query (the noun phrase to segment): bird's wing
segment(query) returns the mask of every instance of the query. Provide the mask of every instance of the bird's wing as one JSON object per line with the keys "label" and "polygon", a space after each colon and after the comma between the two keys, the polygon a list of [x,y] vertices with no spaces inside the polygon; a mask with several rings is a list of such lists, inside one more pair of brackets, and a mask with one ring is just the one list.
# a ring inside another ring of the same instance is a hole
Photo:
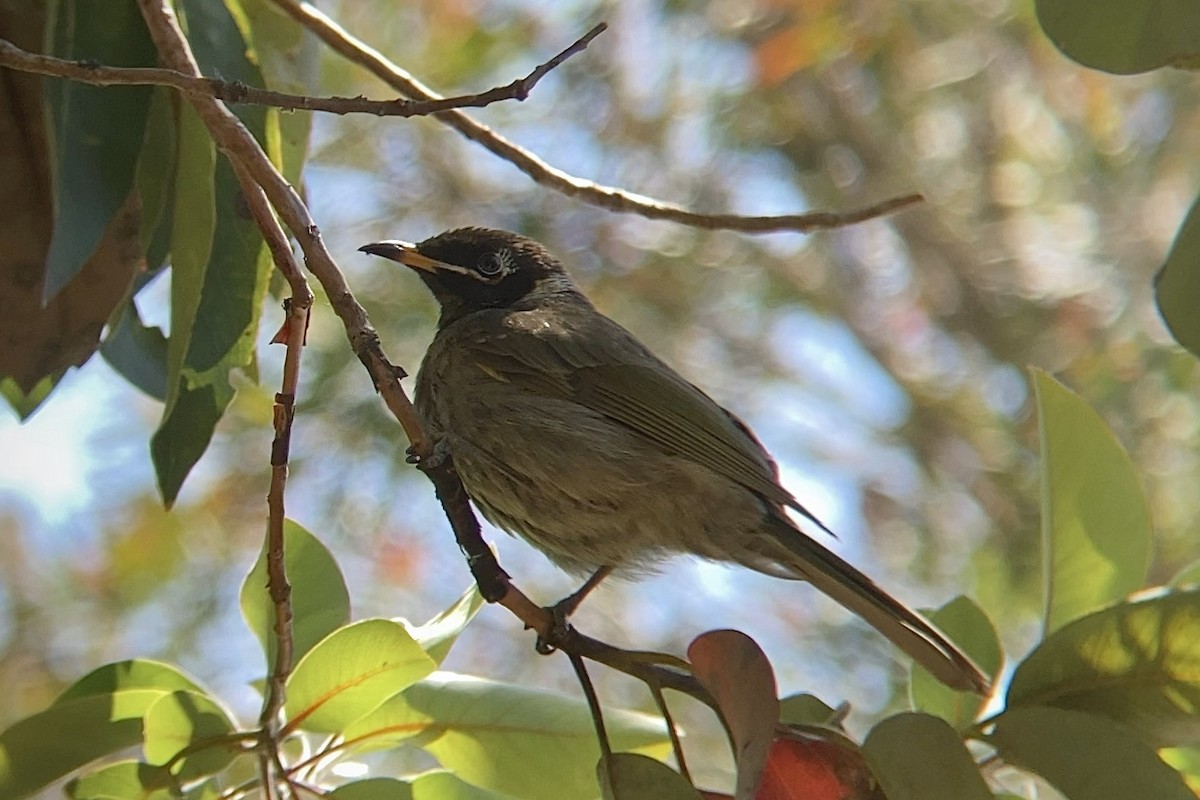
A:
{"label": "bird's wing", "polygon": [[625,330],[611,322],[613,330],[590,336],[566,335],[552,326],[533,335],[521,335],[519,346],[507,337],[476,341],[472,347],[472,356],[481,369],[499,379],[517,383],[525,390],[569,400],[596,411],[642,435],[666,451],[700,464],[756,493],[773,504],[792,506],[825,530],[829,530],[779,485],[775,465],[748,427],[646,350]]}

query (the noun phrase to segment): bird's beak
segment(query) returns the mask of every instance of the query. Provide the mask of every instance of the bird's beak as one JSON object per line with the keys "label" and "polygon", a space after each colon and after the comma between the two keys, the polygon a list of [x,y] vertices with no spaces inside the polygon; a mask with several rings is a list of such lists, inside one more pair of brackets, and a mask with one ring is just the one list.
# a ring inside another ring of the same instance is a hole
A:
{"label": "bird's beak", "polygon": [[359,248],[359,251],[393,260],[406,266],[431,273],[445,272],[468,273],[466,269],[455,265],[433,259],[418,252],[414,244],[398,240],[386,240],[365,245]]}

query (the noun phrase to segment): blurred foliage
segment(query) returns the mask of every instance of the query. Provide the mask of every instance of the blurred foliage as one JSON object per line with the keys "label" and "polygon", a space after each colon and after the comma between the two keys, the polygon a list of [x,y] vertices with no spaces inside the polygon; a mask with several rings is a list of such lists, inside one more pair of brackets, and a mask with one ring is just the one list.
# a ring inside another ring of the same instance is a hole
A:
{"label": "blurred foliage", "polygon": [[[529,99],[472,113],[566,171],[704,210],[758,213],[850,208],[914,190],[928,202],[895,217],[817,236],[715,234],[615,214],[553,195],[433,120],[316,117],[304,189],[325,237],[381,331],[389,354],[413,373],[435,323],[435,307],[414,278],[354,253],[359,244],[383,238],[418,239],[461,224],[514,228],[543,240],[565,260],[593,300],[751,423],[785,467],[785,481],[840,532],[844,551],[902,597],[934,604],[964,592],[990,611],[1010,653],[1021,654],[1039,637],[1038,439],[1026,366],[1045,368],[1086,398],[1127,449],[1151,507],[1156,540],[1149,581],[1163,582],[1196,557],[1192,527],[1200,509],[1195,359],[1173,344],[1154,306],[1152,279],[1200,183],[1200,115],[1192,77],[1172,70],[1124,78],[1095,73],[1065,59],[1041,33],[1031,4],[997,0],[830,3],[825,0],[562,2],[460,0],[387,5],[328,1],[321,9],[439,90],[456,93],[509,82],[603,17],[611,30],[538,86]],[[0,710],[0,726],[44,706],[74,677],[102,661],[149,655],[185,664],[219,695],[253,709],[253,639],[237,625],[237,586],[260,548],[271,404],[282,353],[261,349],[262,386],[230,376],[239,391],[170,516],[161,511],[144,446],[162,410],[93,363],[71,374],[25,430],[0,422],[0,442],[45,435],[38,418],[58,414],[83,479],[59,508],[35,506],[26,476],[7,470],[0,495],[0,680],[15,690]],[[455,598],[468,577],[427,487],[403,462],[403,444],[331,315],[319,307],[306,349],[288,508],[336,552],[359,612],[425,618]],[[804,589],[677,562],[660,578],[603,591],[582,610],[579,624],[597,637],[678,652],[701,627],[742,627],[767,647],[785,688],[802,688],[871,716],[900,702],[903,672],[880,641]],[[484,612],[449,659],[454,668],[564,687],[572,680],[563,660],[534,659],[505,614]],[[571,587],[528,548],[496,535],[504,564],[531,593],[550,600]],[[389,95],[365,73],[324,51],[320,93]],[[611,679],[602,688],[617,702],[646,703],[637,687]],[[163,323],[161,285],[138,298],[146,318]],[[27,459],[23,472],[60,472],[62,451]],[[280,319],[268,305],[264,328]]]}

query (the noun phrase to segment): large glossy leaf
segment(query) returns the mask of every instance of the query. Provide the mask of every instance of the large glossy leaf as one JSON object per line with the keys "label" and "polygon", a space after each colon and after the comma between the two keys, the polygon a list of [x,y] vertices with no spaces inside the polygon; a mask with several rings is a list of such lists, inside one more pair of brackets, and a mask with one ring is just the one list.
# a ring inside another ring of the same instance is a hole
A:
{"label": "large glossy leaf", "polygon": [[1042,533],[1044,546],[1045,630],[1049,633],[1071,620],[1117,600],[1143,585],[1149,561],[1151,528],[1149,510],[1135,469],[1127,454],[1094,410],[1047,374],[1034,369],[1033,380],[1037,397],[1042,464]]}
{"label": "large glossy leaf", "polygon": [[310,731],[338,733],[394,695],[432,672],[436,665],[400,623],[382,619],[369,619],[346,626],[332,633],[313,647],[297,664],[287,683],[285,710],[289,728],[299,727]]}
{"label": "large glossy leaf", "polygon": [[1155,277],[1155,297],[1160,312],[1174,338],[1194,355],[1200,355],[1200,316],[1197,312],[1197,302],[1200,298],[1200,197],[1194,203],[1176,235],[1170,251],[1162,267]]}
{"label": "large glossy leaf", "polygon": [[391,778],[378,777],[361,780],[341,785],[329,793],[328,797],[332,800],[413,800],[412,783]]}
{"label": "large glossy leaf", "polygon": [[1157,746],[1200,742],[1200,590],[1174,592],[1138,602],[1118,604],[1068,624],[1042,642],[1016,669],[1008,690],[1007,705],[1011,708],[1029,706],[1052,706],[1104,715],[1122,721]]}
{"label": "large glossy leaf", "polygon": [[922,713],[903,713],[883,720],[872,729],[863,745],[863,753],[888,800],[992,800],[992,795],[958,733],[942,719]]}
{"label": "large glossy leaf", "polygon": [[1008,709],[997,718],[993,733],[987,738],[1006,762],[1040,775],[1071,800],[1196,800],[1180,775],[1161,760],[1154,750],[1129,729],[1106,718],[1080,712],[1041,707]]}
{"label": "large glossy leaf", "polygon": [[56,704],[88,696],[107,695],[120,691],[139,689],[153,689],[168,692],[180,690],[204,693],[204,689],[190,677],[174,666],[163,662],[145,659],[134,659],[107,664],[96,669],[79,679],[62,693],[56,700]]}
{"label": "large glossy leaf", "polygon": [[[177,691],[163,696],[148,708],[144,718],[144,753],[147,761],[155,766],[167,766],[172,774],[189,781],[202,776],[213,774],[225,768],[233,759],[240,748],[237,743],[222,742],[222,737],[234,730],[234,724],[228,712],[217,702],[207,695],[186,691]],[[187,749],[188,755],[181,755]]]}
{"label": "large glossy leaf", "polygon": [[1195,69],[1200,63],[1200,6],[1190,0],[1036,0],[1038,18],[1047,36],[1068,56],[1086,66],[1119,74],[1135,73],[1170,65]]}
{"label": "large glossy leaf", "polygon": [[103,694],[90,694],[59,701],[43,711],[19,721],[0,734],[0,797],[11,800],[28,796],[95,760],[141,743],[142,737],[142,717],[150,706],[167,693],[159,689],[132,689]]}
{"label": "large glossy leaf", "polygon": [[483,600],[476,586],[472,584],[454,604],[425,623],[418,626],[399,619],[408,629],[414,638],[439,667],[460,634],[474,617],[482,605]]}
{"label": "large glossy leaf", "polygon": [[[44,81],[46,106],[49,112],[54,203],[54,228],[46,265],[43,300],[51,299],[76,275],[94,251],[132,189],[150,96],[150,87],[97,87],[66,80],[48,79]],[[112,66],[155,66],[155,50],[134,0],[60,0],[49,19],[46,39],[52,54],[66,60],[89,60]]]}
{"label": "large glossy leaf", "polygon": [[[346,729],[345,739],[361,750],[389,747],[408,740],[432,753],[442,765],[472,784],[528,800],[560,800],[564,798],[593,796],[599,791],[593,769],[600,754],[590,713],[583,699],[471,677],[439,672],[396,696]],[[665,756],[669,750],[665,728],[659,718],[617,709],[605,709],[605,723],[614,749],[640,752],[652,756]]]}
{"label": "large glossy leaf", "polygon": [[[959,596],[929,615],[930,620],[965,651],[987,675],[997,676],[1003,663],[1003,653],[994,625],[983,610],[966,596]],[[910,693],[914,709],[941,717],[960,731],[972,725],[985,699],[973,693],[956,691],[935,678],[926,670],[914,664],[910,686]]]}
{"label": "large glossy leaf", "polygon": [[110,764],[72,780],[65,787],[65,793],[73,800],[169,800],[177,796],[169,788],[173,782],[163,768],[132,760],[124,760]]}
{"label": "large glossy leaf", "polygon": [[[297,523],[287,519],[284,524],[285,567],[291,588],[293,656],[298,660],[319,641],[350,620],[350,599],[344,578],[331,552],[313,535]],[[274,631],[275,609],[267,590],[266,556],[263,552],[245,580],[241,589],[241,608],[244,619],[263,647],[269,668],[275,663],[276,641]]]}
{"label": "large glossy leaf", "polygon": [[509,797],[466,783],[452,773],[442,770],[433,770],[404,781],[391,778],[371,778],[342,785],[329,794],[336,800],[513,800]]}
{"label": "large glossy leaf", "polygon": [[609,759],[601,759],[596,768],[604,800],[701,800],[701,795],[682,775],[661,762],[642,754],[617,752]]}

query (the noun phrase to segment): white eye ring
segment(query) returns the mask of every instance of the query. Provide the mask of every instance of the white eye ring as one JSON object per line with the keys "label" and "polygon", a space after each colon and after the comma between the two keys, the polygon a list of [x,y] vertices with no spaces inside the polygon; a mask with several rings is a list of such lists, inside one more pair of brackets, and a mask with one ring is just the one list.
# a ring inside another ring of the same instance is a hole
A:
{"label": "white eye ring", "polygon": [[488,278],[493,278],[504,272],[508,268],[510,257],[507,250],[498,250],[500,251],[491,252],[484,254],[479,260],[475,268],[481,276]]}

